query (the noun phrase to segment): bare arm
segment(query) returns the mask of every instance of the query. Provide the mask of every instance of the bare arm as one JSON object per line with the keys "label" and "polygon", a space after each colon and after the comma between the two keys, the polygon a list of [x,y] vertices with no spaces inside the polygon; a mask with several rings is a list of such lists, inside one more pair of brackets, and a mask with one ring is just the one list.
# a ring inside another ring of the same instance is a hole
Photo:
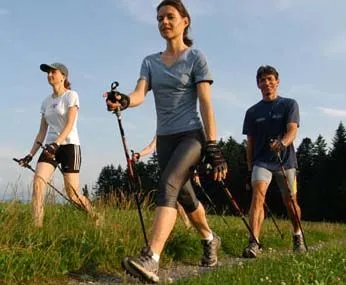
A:
{"label": "bare arm", "polygon": [[211,97],[210,95],[211,91],[210,84],[207,82],[202,82],[197,84],[197,95],[198,93],[200,111],[205,131],[206,135],[207,141],[214,140],[216,140],[216,125],[214,113],[211,101]]}
{"label": "bare arm", "polygon": [[287,126],[287,131],[281,139],[282,140],[275,140],[274,142],[270,144],[271,149],[274,151],[279,152],[284,148],[292,144],[296,137],[298,128],[298,124],[296,123],[288,123]]}
{"label": "bare arm", "polygon": [[30,153],[33,157],[36,154],[40,146],[36,143],[38,142],[43,143],[44,138],[45,140],[46,132],[47,134],[48,125],[42,114],[41,118],[39,131],[35,139],[32,147],[30,151]]}
{"label": "bare arm", "polygon": [[132,93],[129,94],[130,98],[130,103],[129,107],[135,107],[143,103],[145,97],[148,91],[149,86],[147,81],[143,79],[142,79],[137,82],[135,89]]}
{"label": "bare arm", "polygon": [[77,106],[73,106],[68,108],[67,116],[67,120],[65,125],[60,134],[56,139],[55,142],[60,145],[66,139],[70,133],[73,127],[79,109]]}
{"label": "bare arm", "polygon": [[150,143],[149,144],[149,145],[142,149],[139,153],[140,157],[143,157],[149,154],[154,152],[156,148],[156,136],[154,136],[154,137]]}
{"label": "bare arm", "polygon": [[[227,172],[227,164],[225,160],[221,151],[216,143],[216,126],[215,118],[210,96],[211,90],[209,82],[202,82],[197,84],[197,92],[200,104],[200,111],[203,122],[206,137],[207,141],[215,141],[211,144],[214,144],[212,152],[213,154],[214,160],[216,156],[218,160],[217,165],[213,165],[214,169],[214,180],[220,181],[226,178]],[[208,145],[205,152],[208,152]],[[214,154],[217,153],[217,155]]]}
{"label": "bare arm", "polygon": [[288,123],[287,126],[287,131],[283,137],[282,139],[282,143],[286,146],[287,146],[293,143],[296,137],[298,129],[298,127],[297,123]]}

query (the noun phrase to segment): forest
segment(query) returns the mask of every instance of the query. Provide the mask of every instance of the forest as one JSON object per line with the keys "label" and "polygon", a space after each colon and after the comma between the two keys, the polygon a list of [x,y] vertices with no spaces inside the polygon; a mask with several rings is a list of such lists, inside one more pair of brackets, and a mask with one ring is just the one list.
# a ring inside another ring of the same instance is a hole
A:
{"label": "forest", "polygon": [[[321,134],[314,140],[307,137],[302,140],[296,151],[298,163],[297,179],[298,183],[298,198],[302,211],[302,219],[312,221],[346,222],[346,173],[345,169],[346,157],[346,132],[345,127],[341,121],[336,130],[330,148]],[[128,170],[120,166],[108,165],[103,167],[94,188],[95,198],[107,203],[117,204],[124,200],[132,198],[131,192],[138,190],[142,199],[147,198],[154,202],[157,187],[160,173],[155,152],[146,162],[140,161],[133,166],[136,174],[136,185],[129,185]],[[251,199],[251,190],[247,189],[245,182],[247,173],[246,158],[246,140],[240,143],[230,137],[226,140],[222,139],[218,142],[229,166],[229,174],[224,183],[230,190],[234,198],[244,213],[248,211]],[[206,208],[219,214],[236,215],[237,213],[228,199],[220,183],[212,181],[205,175],[200,173],[201,186],[194,185],[196,194]],[[267,194],[266,202],[271,212],[278,216],[286,217],[286,212],[282,202],[280,193],[273,179]]]}

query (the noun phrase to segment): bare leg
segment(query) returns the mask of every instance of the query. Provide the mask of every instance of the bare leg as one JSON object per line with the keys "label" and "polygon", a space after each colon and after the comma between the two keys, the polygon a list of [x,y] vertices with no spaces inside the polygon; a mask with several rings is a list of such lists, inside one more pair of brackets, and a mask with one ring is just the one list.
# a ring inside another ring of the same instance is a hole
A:
{"label": "bare leg", "polygon": [[177,202],[177,210],[179,214],[179,215],[183,222],[186,228],[188,229],[192,226],[191,225],[190,221],[184,209],[179,202],[178,204]]}
{"label": "bare leg", "polygon": [[259,241],[259,237],[261,229],[262,224],[264,219],[264,206],[265,196],[269,185],[266,182],[262,181],[255,181],[252,186],[253,190],[252,199],[250,208],[249,217],[250,226],[257,241]]}
{"label": "bare leg", "polygon": [[[283,200],[284,203],[286,207],[288,215],[291,221],[293,226],[294,232],[296,232],[300,231],[300,229],[298,221],[302,220],[301,219],[301,212],[300,208],[298,204],[296,195],[292,196],[294,197],[289,197],[285,196]],[[298,216],[296,217],[295,209],[296,209],[297,213]]]}
{"label": "bare leg", "polygon": [[44,209],[44,205],[45,191],[47,182],[50,178],[55,169],[51,164],[41,162],[37,164],[33,184],[32,205],[32,209],[34,224],[37,227],[43,227]]}
{"label": "bare leg", "polygon": [[169,236],[174,226],[176,221],[177,211],[175,208],[167,207],[157,207],[155,212],[155,216],[153,224],[152,234],[152,238],[150,243],[150,247],[153,252],[160,255]]}
{"label": "bare leg", "polygon": [[86,197],[79,192],[79,188],[80,174],[78,173],[64,173],[64,178],[65,190],[69,199],[70,199],[74,202],[79,205],[83,208],[88,212],[92,211],[91,210],[91,206],[90,202],[87,197]]}
{"label": "bare leg", "polygon": [[198,208],[193,212],[188,214],[189,217],[194,226],[197,230],[203,239],[207,238],[210,234],[212,232],[207,222],[205,211],[205,210],[202,204],[200,203],[199,202]]}

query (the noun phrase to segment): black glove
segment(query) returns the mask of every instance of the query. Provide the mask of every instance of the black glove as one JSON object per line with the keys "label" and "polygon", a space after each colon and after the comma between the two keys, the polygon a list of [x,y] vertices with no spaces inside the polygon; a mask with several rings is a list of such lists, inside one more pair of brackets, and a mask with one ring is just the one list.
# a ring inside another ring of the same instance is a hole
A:
{"label": "black glove", "polygon": [[[107,92],[107,96],[106,100],[108,101],[108,100],[112,102],[113,103],[118,103],[121,105],[120,109],[121,111],[127,109],[130,104],[130,97],[124,94],[117,91],[109,91],[111,92]],[[114,110],[110,109],[110,106],[107,106],[107,110],[109,111],[113,111]]]}
{"label": "black glove", "polygon": [[136,152],[134,154],[133,152],[133,157],[135,160],[139,160],[140,158],[140,153]]}
{"label": "black glove", "polygon": [[22,158],[18,161],[19,165],[24,166],[26,166],[32,161],[32,157],[33,158],[31,154],[26,155],[24,158]]}
{"label": "black glove", "polygon": [[59,149],[59,145],[58,144],[54,142],[55,143],[47,144],[45,146],[45,154],[49,157],[53,159],[55,158],[55,155],[58,149]]}
{"label": "black glove", "polygon": [[219,146],[216,142],[217,141],[208,141],[207,144],[205,151],[205,159],[204,163],[209,163],[212,167],[214,173],[217,172],[222,172],[228,168],[222,152]]}
{"label": "black glove", "polygon": [[252,170],[248,170],[245,180],[245,187],[246,191],[251,191],[252,187],[251,178],[252,180]]}
{"label": "black glove", "polygon": [[131,149],[132,155],[131,159],[133,162],[137,162],[140,158],[140,153],[136,152],[135,152],[132,150]]}

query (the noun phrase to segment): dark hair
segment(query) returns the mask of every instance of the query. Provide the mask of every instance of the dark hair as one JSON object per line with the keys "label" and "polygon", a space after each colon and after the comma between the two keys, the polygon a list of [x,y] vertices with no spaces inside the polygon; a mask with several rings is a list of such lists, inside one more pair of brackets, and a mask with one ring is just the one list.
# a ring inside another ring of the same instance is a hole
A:
{"label": "dark hair", "polygon": [[276,69],[272,66],[268,65],[261,65],[257,70],[256,79],[257,83],[257,85],[260,79],[263,75],[275,75],[273,76],[277,79],[279,78],[279,74]]}
{"label": "dark hair", "polygon": [[185,28],[183,36],[183,40],[185,44],[189,47],[193,45],[193,40],[188,37],[188,31],[190,27],[191,22],[191,18],[187,10],[181,0],[164,0],[156,7],[157,13],[158,13],[161,7],[166,6],[173,6],[179,13],[182,17],[187,17],[189,22],[187,27]]}
{"label": "dark hair", "polygon": [[71,90],[71,84],[67,78],[65,78],[64,83],[64,87],[67,89]]}

